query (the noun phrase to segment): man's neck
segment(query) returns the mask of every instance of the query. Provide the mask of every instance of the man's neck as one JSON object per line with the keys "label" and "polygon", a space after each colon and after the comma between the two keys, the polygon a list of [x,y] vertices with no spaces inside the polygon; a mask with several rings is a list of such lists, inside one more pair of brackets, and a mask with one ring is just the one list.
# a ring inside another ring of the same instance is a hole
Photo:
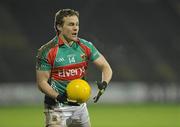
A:
{"label": "man's neck", "polygon": [[73,42],[72,40],[69,40],[65,37],[67,36],[61,35],[59,35],[59,36],[66,45],[71,46]]}

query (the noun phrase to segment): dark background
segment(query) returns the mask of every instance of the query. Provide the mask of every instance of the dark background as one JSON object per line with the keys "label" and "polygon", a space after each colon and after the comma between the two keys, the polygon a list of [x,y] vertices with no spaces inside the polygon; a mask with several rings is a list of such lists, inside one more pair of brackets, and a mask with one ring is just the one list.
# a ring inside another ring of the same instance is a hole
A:
{"label": "dark background", "polygon": [[[55,13],[60,9],[67,8],[78,10],[80,14],[80,29],[79,36],[93,43],[107,59],[111,65],[114,73],[112,80],[124,82],[132,81],[153,82],[179,82],[180,68],[180,0],[96,0],[19,0],[1,0],[0,3],[0,82],[35,82],[35,64],[37,49],[42,45],[47,42],[55,36],[54,25],[53,27]],[[95,69],[92,65],[89,69],[89,80],[97,80],[100,76],[100,72]]]}

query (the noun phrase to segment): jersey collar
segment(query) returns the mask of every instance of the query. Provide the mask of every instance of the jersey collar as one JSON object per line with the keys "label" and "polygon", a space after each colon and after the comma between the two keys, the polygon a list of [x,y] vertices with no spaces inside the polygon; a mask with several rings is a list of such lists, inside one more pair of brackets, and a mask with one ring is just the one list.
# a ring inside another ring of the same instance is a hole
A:
{"label": "jersey collar", "polygon": [[[61,46],[65,44],[63,40],[63,39],[58,36],[57,35],[58,40],[58,44]],[[78,43],[80,41],[78,37],[78,40],[73,42]]]}
{"label": "jersey collar", "polygon": [[58,39],[58,43],[61,47],[64,43],[62,39],[62,37],[61,39],[58,35],[57,37]]}

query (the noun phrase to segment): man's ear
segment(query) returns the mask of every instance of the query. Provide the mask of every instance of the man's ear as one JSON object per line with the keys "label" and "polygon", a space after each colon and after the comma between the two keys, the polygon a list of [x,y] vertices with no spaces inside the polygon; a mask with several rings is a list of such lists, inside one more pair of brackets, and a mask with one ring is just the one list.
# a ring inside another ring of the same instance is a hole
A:
{"label": "man's ear", "polygon": [[57,24],[57,29],[60,31],[62,31],[62,26],[58,25]]}

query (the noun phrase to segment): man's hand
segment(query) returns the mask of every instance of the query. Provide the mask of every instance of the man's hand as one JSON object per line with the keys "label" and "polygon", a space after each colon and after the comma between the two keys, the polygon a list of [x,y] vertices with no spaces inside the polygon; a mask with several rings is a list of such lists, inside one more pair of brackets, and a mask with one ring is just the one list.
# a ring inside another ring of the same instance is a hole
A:
{"label": "man's hand", "polygon": [[73,100],[71,100],[67,99],[67,104],[73,106],[80,106],[80,105],[77,101]]}
{"label": "man's hand", "polygon": [[71,100],[68,99],[66,92],[63,94],[59,94],[56,98],[56,99],[58,102],[72,106],[80,106],[80,105],[77,101]]}
{"label": "man's hand", "polygon": [[99,90],[98,94],[93,98],[95,104],[99,99],[100,97],[104,92],[107,86],[107,82],[105,81],[101,82],[96,82],[97,85]]}
{"label": "man's hand", "polygon": [[96,82],[97,85],[99,90],[105,90],[107,86],[107,82],[105,81],[101,82]]}
{"label": "man's hand", "polygon": [[61,103],[63,103],[67,101],[67,94],[65,93],[63,94],[59,94],[56,98],[57,101]]}

